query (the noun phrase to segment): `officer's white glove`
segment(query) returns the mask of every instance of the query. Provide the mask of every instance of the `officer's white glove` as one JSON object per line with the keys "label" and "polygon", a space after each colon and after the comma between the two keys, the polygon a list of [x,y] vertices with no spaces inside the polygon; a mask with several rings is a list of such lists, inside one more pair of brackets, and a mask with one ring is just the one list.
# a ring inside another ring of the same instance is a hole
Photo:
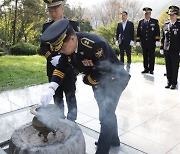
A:
{"label": "officer's white glove", "polygon": [[180,57],[180,53],[179,51],[179,55]]}
{"label": "officer's white glove", "polygon": [[49,85],[49,87],[42,95],[40,100],[43,106],[46,107],[50,102],[53,97],[53,96],[55,93],[55,92],[59,85],[57,83],[53,82],[52,81]]}
{"label": "officer's white glove", "polygon": [[160,46],[160,42],[158,41],[156,41],[156,47]]}
{"label": "officer's white glove", "polygon": [[161,49],[160,52],[161,56],[162,55],[164,54],[164,50]]}
{"label": "officer's white glove", "polygon": [[138,42],[136,44],[137,47],[141,46],[141,44],[142,43]]}
{"label": "officer's white glove", "polygon": [[119,46],[118,40],[116,40],[115,45]]}
{"label": "officer's white glove", "polygon": [[131,40],[130,42],[130,46],[134,46],[134,41]]}
{"label": "officer's white glove", "polygon": [[51,58],[53,59],[50,61],[53,66],[56,66],[58,63],[61,56],[62,55],[58,55]]}

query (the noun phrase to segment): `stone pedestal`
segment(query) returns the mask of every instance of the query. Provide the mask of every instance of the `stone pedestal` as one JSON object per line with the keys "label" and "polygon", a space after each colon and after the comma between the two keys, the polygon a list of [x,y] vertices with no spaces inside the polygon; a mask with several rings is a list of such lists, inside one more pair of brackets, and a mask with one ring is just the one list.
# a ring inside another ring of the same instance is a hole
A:
{"label": "stone pedestal", "polygon": [[31,123],[24,126],[16,130],[15,131],[12,135],[9,145],[10,153],[13,154],[85,154],[85,142],[84,137],[81,130],[76,123],[67,120],[61,119],[59,119],[56,123],[56,134],[55,136],[52,132],[48,134],[48,142],[43,142],[43,136],[38,136],[39,132],[35,129],[34,128]]}

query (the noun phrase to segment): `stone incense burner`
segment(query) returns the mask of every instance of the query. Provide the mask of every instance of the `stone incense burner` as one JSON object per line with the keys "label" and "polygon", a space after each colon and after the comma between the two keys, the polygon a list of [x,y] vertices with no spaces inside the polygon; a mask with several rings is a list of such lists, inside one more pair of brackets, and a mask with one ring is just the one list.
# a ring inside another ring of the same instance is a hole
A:
{"label": "stone incense burner", "polygon": [[30,111],[33,115],[35,115],[32,121],[32,124],[35,129],[39,132],[38,135],[39,136],[43,135],[44,139],[43,140],[44,142],[48,142],[48,138],[47,137],[50,132],[52,132],[54,136],[56,135],[56,131],[51,128],[50,128],[45,124],[41,121],[39,119],[41,115],[40,116],[40,112],[43,113],[49,114],[47,113],[51,112],[50,113],[54,112],[54,110],[55,106],[53,105],[47,105],[49,106],[45,108],[41,106],[37,105],[38,106],[33,106]]}
{"label": "stone incense burner", "polygon": [[81,130],[77,124],[68,120],[64,119],[62,119],[61,114],[59,109],[56,105],[52,104],[51,104],[46,107],[38,106],[36,106],[32,107],[30,111],[34,116],[32,122],[22,126],[14,131],[9,142],[9,153],[12,154],[85,154],[85,142],[83,134]]}

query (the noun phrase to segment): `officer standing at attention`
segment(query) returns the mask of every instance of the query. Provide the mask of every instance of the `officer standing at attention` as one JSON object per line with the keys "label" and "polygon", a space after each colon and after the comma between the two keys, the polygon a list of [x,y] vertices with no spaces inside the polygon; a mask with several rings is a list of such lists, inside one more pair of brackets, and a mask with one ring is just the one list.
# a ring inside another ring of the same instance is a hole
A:
{"label": "officer standing at attention", "polygon": [[160,46],[160,31],[159,27],[158,20],[151,18],[151,13],[152,9],[147,7],[143,8],[143,10],[145,13],[145,18],[139,21],[137,31],[136,46],[140,46],[142,47],[143,55],[143,59],[144,71],[140,72],[143,73],[148,73],[153,74],[155,61],[155,50],[156,46]]}
{"label": "officer standing at attention", "polygon": [[[63,92],[65,93],[68,110],[67,119],[74,121],[76,120],[77,116],[77,107],[75,94],[76,88],[75,84],[76,80],[76,75],[73,69],[69,70],[68,71],[66,77],[65,77],[63,82],[56,91],[55,95],[54,96],[54,103],[60,107],[60,109],[62,117],[66,117],[64,115],[64,107]],[[41,51],[42,53],[45,57],[47,61],[47,74],[49,82],[51,81],[52,75],[53,72],[58,62],[62,55],[55,50],[54,50],[50,44],[46,43],[41,43]],[[58,20],[63,18],[64,7],[63,4],[63,0],[44,0],[45,3],[47,3],[48,10],[51,20],[47,22],[43,25],[43,28],[42,33],[53,23]],[[75,30],[78,30],[78,27],[79,23],[74,21],[70,21],[70,23]]]}
{"label": "officer standing at attention", "polygon": [[125,11],[124,10],[121,14],[122,20],[122,22],[118,23],[116,31],[116,45],[119,46],[120,50],[120,60],[124,65],[124,52],[126,52],[127,58],[127,67],[126,65],[127,71],[130,67],[131,61],[131,48],[134,44],[134,24],[126,18],[128,18],[128,13]]}
{"label": "officer standing at attention", "polygon": [[167,13],[169,16],[169,20],[165,22],[164,26],[162,31],[163,33],[161,41],[161,48],[160,53],[165,55],[165,60],[167,76],[167,86],[165,86],[165,88],[176,89],[178,73],[179,66],[180,44],[180,20],[177,19],[177,18],[179,11],[179,7],[175,6],[170,6],[168,11]]}
{"label": "officer standing at attention", "polygon": [[[41,103],[45,106],[48,104],[56,90],[62,83],[63,80],[66,75],[66,71],[68,68],[73,66],[74,68],[79,70],[79,72],[84,74],[83,82],[91,86],[93,90],[95,98],[98,104],[99,110],[99,116],[101,128],[99,139],[95,144],[97,145],[97,149],[96,154],[108,154],[111,146],[120,146],[120,141],[118,135],[117,119],[116,118],[115,112],[120,96],[127,85],[129,80],[130,76],[124,69],[113,50],[106,40],[95,34],[86,33],[80,32],[75,33],[69,24],[69,20],[63,19],[54,23],[45,31],[41,37],[41,42],[48,42],[57,50],[62,53],[62,57],[53,73],[53,76],[49,85],[49,88],[46,94],[46,96],[41,98]],[[56,29],[56,31],[53,30]]]}

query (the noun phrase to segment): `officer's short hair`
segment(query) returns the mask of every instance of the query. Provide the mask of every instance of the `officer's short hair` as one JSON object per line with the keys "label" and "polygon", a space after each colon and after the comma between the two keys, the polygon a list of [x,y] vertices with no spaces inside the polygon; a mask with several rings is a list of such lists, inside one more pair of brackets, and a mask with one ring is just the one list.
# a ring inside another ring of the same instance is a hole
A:
{"label": "officer's short hair", "polygon": [[128,15],[127,11],[122,11],[121,14],[126,13],[124,14]]}

